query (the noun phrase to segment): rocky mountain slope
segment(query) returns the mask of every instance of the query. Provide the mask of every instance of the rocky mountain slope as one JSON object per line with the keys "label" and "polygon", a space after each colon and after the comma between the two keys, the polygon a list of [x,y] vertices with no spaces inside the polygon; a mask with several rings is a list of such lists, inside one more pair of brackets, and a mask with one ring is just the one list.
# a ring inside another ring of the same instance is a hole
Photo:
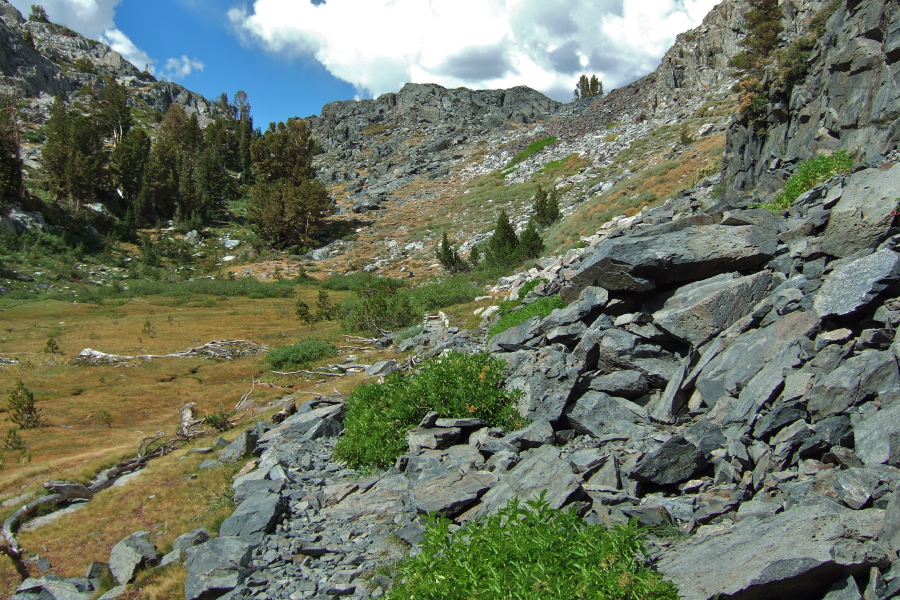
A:
{"label": "rocky mountain slope", "polygon": [[212,114],[212,105],[204,97],[170,81],[160,81],[145,71],[141,71],[105,44],[87,38],[59,24],[27,21],[15,7],[5,0],[0,0],[0,92],[16,92],[33,103],[32,116],[38,123],[42,122],[50,102],[57,93],[69,94],[85,87],[103,87],[103,78],[111,77],[126,85],[137,103],[147,110],[164,113],[172,103],[181,104],[196,111],[200,117]]}
{"label": "rocky mountain slope", "polygon": [[[704,118],[708,136],[727,133],[725,169],[659,205],[608,222],[579,249],[539,261],[535,269],[501,280],[495,292],[515,292],[527,279],[545,279],[526,299],[559,293],[567,306],[487,339],[487,331],[432,327],[400,346],[424,358],[448,350],[488,350],[507,361],[510,387],[524,391],[517,409],[531,424],[509,434],[470,420],[426,418],[408,437],[408,451],[391,470],[362,477],[330,459],[344,409],[339,397],[311,403],[278,426],[259,424],[218,457],[223,463],[244,452],[257,456],[233,486],[239,506],[211,541],[192,533],[165,560],[185,560],[187,599],[381,597],[391,582],[375,569],[398,553],[399,540],[415,548],[422,536],[421,514],[435,510],[462,523],[495,510],[513,496],[528,497],[544,492],[553,507],[573,506],[590,523],[636,518],[649,525],[675,524],[680,534],[650,539],[649,558],[686,599],[801,600],[885,599],[900,596],[900,458],[896,439],[900,423],[898,190],[895,50],[900,9],[896,2],[843,0],[811,58],[811,72],[786,106],[771,106],[768,132],[752,131],[718,113],[706,118],[711,99],[724,98],[731,83],[721,53],[735,51],[743,4],[726,2],[709,15],[704,36],[683,35],[656,73],[590,104],[558,107],[523,89],[507,95],[441,91],[433,86],[410,86],[389,99],[331,106],[317,122],[325,150],[320,170],[345,190],[340,205],[362,225],[357,240],[332,245],[315,257],[324,265],[348,261],[369,237],[393,228],[396,253],[371,263],[376,272],[423,262],[430,237],[403,247],[398,210],[448,202],[444,195],[463,192],[474,179],[506,166],[512,152],[552,132],[559,141],[503,178],[511,184],[540,172],[549,162],[580,153],[587,164],[562,178],[568,214],[574,215],[613,178],[636,179],[640,174],[603,170],[646,133]],[[796,162],[818,149],[847,151],[859,159],[858,167],[810,189],[784,214],[755,207],[751,192],[764,201]],[[136,566],[160,560],[156,550],[134,535],[111,560],[125,582]],[[14,598],[35,598],[60,582],[30,579]],[[435,121],[445,102],[461,104],[459,124]],[[670,156],[685,143],[663,139],[659,153]],[[821,4],[792,5],[798,22]],[[519,128],[492,127],[497,119],[519,120]],[[545,110],[565,119],[530,122]],[[402,97],[424,102],[421,114]],[[431,151],[409,151],[427,142]],[[471,133],[465,122],[484,128]]]}

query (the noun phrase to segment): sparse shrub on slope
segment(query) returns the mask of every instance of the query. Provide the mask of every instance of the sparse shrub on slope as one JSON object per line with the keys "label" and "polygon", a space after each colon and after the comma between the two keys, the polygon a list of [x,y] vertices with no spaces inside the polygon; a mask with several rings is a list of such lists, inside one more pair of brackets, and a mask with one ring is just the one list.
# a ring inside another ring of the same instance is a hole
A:
{"label": "sparse shrub on slope", "polygon": [[315,361],[336,356],[337,348],[330,344],[316,340],[306,340],[301,342],[271,350],[267,356],[267,361],[274,369],[301,368]]}
{"label": "sparse shrub on slope", "polygon": [[617,525],[609,529],[602,525],[588,525],[572,510],[553,510],[543,497],[524,503],[514,500],[496,514],[477,522],[468,523],[452,532],[450,520],[435,518],[428,524],[420,553],[398,565],[398,583],[387,596],[392,600],[465,600],[473,598],[488,600],[517,599],[565,600],[579,599],[602,600],[624,600],[677,599],[675,586],[646,566],[643,560],[643,531],[634,523]]}
{"label": "sparse shrub on slope", "polygon": [[450,353],[426,362],[417,373],[410,375],[395,373],[388,376],[382,384],[363,385],[355,389],[348,400],[344,434],[335,447],[335,456],[355,468],[366,467],[387,468],[407,449],[405,431],[417,426],[428,412],[434,411],[445,417],[470,417],[479,418],[494,426],[510,429],[520,425],[514,403],[518,395],[507,391],[502,387],[504,363],[487,353],[474,354]]}
{"label": "sparse shrub on slope", "polygon": [[822,182],[837,174],[848,172],[853,167],[854,161],[845,151],[839,151],[829,156],[819,155],[806,161],[801,162],[772,202],[762,205],[762,207],[779,212],[787,209],[805,192]]}
{"label": "sparse shrub on slope", "polygon": [[8,414],[8,420],[22,429],[34,429],[42,427],[46,424],[41,415],[41,411],[37,406],[33,393],[26,387],[22,381],[19,381],[14,389],[9,392],[7,408]]}

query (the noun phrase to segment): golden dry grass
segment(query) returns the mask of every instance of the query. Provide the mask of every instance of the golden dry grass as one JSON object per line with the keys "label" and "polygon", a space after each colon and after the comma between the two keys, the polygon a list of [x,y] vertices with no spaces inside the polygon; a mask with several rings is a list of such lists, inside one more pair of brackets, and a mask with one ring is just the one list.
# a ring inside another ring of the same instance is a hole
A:
{"label": "golden dry grass", "polygon": [[[366,378],[360,376],[339,378],[296,375],[287,377],[270,374],[262,356],[227,361],[192,358],[160,358],[122,366],[78,367],[66,363],[85,347],[117,354],[162,354],[183,350],[214,340],[243,339],[278,347],[313,337],[347,347],[335,322],[323,322],[309,328],[294,316],[296,298],[266,299],[196,297],[189,301],[170,298],[140,298],[114,307],[52,301],[0,302],[0,356],[19,359],[21,364],[0,369],[0,406],[5,407],[8,393],[20,379],[34,394],[48,426],[19,432],[27,445],[27,464],[17,452],[2,450],[4,464],[0,472],[0,502],[39,491],[43,482],[54,478],[86,483],[100,470],[134,454],[141,439],[161,430],[173,435],[180,423],[179,408],[194,401],[198,414],[232,408],[256,379],[253,410],[238,426],[244,427],[277,409],[279,399],[294,393],[299,403],[317,393],[348,392]],[[81,575],[91,561],[108,561],[110,548],[127,534],[143,529],[153,532],[153,541],[164,551],[179,534],[203,525],[213,531],[232,508],[223,498],[230,490],[232,469],[196,470],[203,457],[184,448],[152,462],[136,479],[123,486],[103,491],[81,509],[19,536],[23,547],[51,560],[52,572],[67,576]],[[132,598],[175,598],[184,576],[177,568],[147,578]],[[17,583],[9,560],[0,556],[0,597],[9,597]],[[347,348],[330,362],[338,362],[351,353],[367,364],[392,354]],[[297,295],[314,307],[319,288],[297,286]],[[63,355],[52,355],[44,352],[49,337],[55,335]],[[24,500],[0,508],[0,521],[23,504]],[[0,412],[0,445],[11,425]],[[347,292],[330,292],[332,301],[338,302]],[[102,410],[111,416],[109,428],[103,423]],[[213,437],[195,442],[193,446],[209,444]],[[225,436],[233,439],[236,429]]]}

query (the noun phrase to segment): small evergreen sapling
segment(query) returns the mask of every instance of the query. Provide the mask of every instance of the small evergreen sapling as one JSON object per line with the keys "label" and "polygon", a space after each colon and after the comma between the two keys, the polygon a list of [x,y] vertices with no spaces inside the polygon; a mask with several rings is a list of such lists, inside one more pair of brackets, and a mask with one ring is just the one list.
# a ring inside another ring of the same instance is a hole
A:
{"label": "small evergreen sapling", "polygon": [[8,395],[8,420],[13,423],[19,426],[20,429],[36,429],[44,426],[44,422],[40,410],[36,405],[36,401],[32,392],[26,388],[23,382],[19,381],[17,385]]}
{"label": "small evergreen sapling", "polygon": [[451,273],[463,272],[469,270],[469,265],[459,254],[450,243],[446,232],[444,232],[440,246],[436,250],[436,257],[444,269]]}

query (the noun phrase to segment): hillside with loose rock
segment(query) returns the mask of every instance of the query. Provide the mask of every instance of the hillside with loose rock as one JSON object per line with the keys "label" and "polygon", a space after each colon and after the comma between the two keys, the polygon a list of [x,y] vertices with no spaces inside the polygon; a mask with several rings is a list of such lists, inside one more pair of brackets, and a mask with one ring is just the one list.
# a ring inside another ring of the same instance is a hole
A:
{"label": "hillside with loose rock", "polygon": [[[572,227],[629,181],[657,182],[627,165],[651,169],[660,155],[674,163],[703,164],[689,154],[705,136],[720,136],[723,169],[682,184],[670,198],[638,203],[579,239],[582,243],[497,282],[490,293],[514,300],[527,282],[539,282],[522,299],[524,306],[558,294],[565,306],[490,336],[496,310],[483,311],[482,326],[467,330],[438,319],[407,340],[385,335],[378,343],[427,360],[449,352],[488,352],[506,365],[506,389],[519,391],[516,408],[524,426],[508,432],[476,419],[430,413],[407,434],[407,451],[388,469],[359,473],[331,456],[344,428],[346,396],[321,396],[276,423],[258,422],[210,461],[250,460],[234,479],[235,510],[215,532],[189,531],[163,556],[140,531],[121,541],[110,556],[111,575],[124,587],[140,570],[183,561],[186,599],[383,597],[395,583],[387,566],[420,546],[430,512],[464,524],[497,512],[512,499],[542,496],[552,508],[570,507],[591,524],[636,520],[650,528],[646,559],[689,600],[881,600],[900,596],[900,400],[900,256],[897,92],[900,9],[895,1],[843,0],[811,54],[809,73],[786,103],[770,102],[765,131],[717,110],[733,101],[727,59],[737,51],[743,3],[725,1],[698,30],[681,35],[657,72],[594,101],[561,106],[528,89],[480,92],[413,85],[376,100],[330,104],[311,122],[320,136],[319,173],[335,189],[341,211],[334,219],[357,227],[355,238],[336,241],[306,257],[326,271],[348,266],[376,273],[422,275],[432,267],[438,229],[424,207],[453,212],[454,237],[467,251],[488,229],[495,209],[457,204],[478,178],[501,170],[503,187],[526,184],[551,162],[577,155],[583,163],[552,181],[563,193],[563,212]],[[786,211],[764,208],[795,168],[821,151],[852,155],[854,167],[809,185]],[[91,598],[100,574],[83,577],[27,579],[13,598]],[[791,3],[789,37],[824,3]],[[552,134],[556,141],[532,157],[509,167],[515,153]],[[505,201],[523,228],[530,191]],[[371,366],[373,378],[402,368],[391,361]],[[685,122],[689,140],[675,140]]]}

